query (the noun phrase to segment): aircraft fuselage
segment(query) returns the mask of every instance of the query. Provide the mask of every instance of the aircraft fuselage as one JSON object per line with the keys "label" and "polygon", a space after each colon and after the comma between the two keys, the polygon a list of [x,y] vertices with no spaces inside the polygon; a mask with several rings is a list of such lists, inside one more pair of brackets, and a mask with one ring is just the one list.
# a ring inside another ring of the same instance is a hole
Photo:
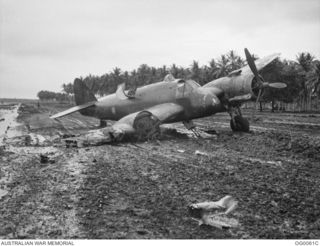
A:
{"label": "aircraft fuselage", "polygon": [[172,120],[169,122],[173,122],[198,118],[211,115],[215,113],[225,111],[218,97],[208,89],[205,90],[192,80],[185,81],[183,80],[177,80],[170,82],[161,82],[145,86],[138,88],[133,99],[120,99],[114,94],[109,95],[102,98],[97,102],[93,109],[88,111],[87,115],[96,117],[103,120],[118,120],[127,115],[138,111],[145,110],[153,106],[165,103],[175,103],[181,105],[185,109],[183,114]]}

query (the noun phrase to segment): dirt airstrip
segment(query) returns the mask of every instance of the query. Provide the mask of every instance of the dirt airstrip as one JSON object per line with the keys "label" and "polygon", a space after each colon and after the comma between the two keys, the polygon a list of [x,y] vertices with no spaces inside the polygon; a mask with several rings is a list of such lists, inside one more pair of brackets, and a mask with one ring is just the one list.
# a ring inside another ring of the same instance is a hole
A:
{"label": "dirt airstrip", "polygon": [[[220,114],[194,121],[204,131],[217,131],[212,137],[207,139],[197,139],[187,132],[180,123],[164,126],[161,138],[155,141],[141,142],[124,142],[113,144],[80,148],[66,148],[61,141],[63,134],[79,134],[95,128],[99,125],[98,120],[82,116],[77,113],[62,119],[60,123],[49,119],[50,114],[63,110],[68,106],[59,105],[38,107],[32,104],[0,105],[1,130],[0,157],[0,239],[39,239],[82,238],[99,239],[122,238],[207,238],[211,239],[266,238],[320,238],[320,114],[280,113],[265,112],[256,114],[257,120],[251,122],[251,133],[233,133],[230,128],[228,114]],[[239,223],[239,227],[223,230],[208,226],[201,226],[189,216],[187,206],[192,203],[217,200],[229,194],[238,200],[239,207],[232,215]],[[8,116],[15,114],[15,109],[18,116],[17,123]],[[250,116],[251,112],[243,110],[245,115]]]}

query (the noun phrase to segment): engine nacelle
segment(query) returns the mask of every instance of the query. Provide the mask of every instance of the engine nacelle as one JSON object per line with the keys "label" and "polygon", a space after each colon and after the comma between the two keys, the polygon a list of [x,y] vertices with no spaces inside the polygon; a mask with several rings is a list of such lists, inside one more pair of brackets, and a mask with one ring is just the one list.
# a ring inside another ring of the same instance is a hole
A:
{"label": "engine nacelle", "polygon": [[224,77],[218,79],[208,83],[208,84],[204,85],[204,87],[215,87],[221,89],[221,91],[223,91],[225,97],[228,99],[245,95],[252,94],[250,95],[257,98],[259,90],[256,85],[257,83],[255,76],[252,74],[245,74],[243,75],[236,75]]}

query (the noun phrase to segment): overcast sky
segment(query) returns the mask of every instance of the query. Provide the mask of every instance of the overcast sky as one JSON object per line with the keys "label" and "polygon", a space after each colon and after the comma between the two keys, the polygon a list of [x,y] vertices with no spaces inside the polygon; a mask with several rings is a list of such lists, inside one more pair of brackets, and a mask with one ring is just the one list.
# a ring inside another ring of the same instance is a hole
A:
{"label": "overcast sky", "polygon": [[0,0],[0,97],[35,98],[38,91],[42,90],[61,91],[62,83],[73,82],[73,78],[90,74],[101,75],[112,70],[116,66],[124,70],[131,70],[144,63],[153,66],[158,66],[175,64],[188,67],[194,59],[204,66],[210,60],[232,49],[244,57],[243,50],[244,46],[260,57],[276,52],[281,52],[281,58],[294,59],[299,52],[308,51],[320,59],[320,0],[204,0],[67,0]]}

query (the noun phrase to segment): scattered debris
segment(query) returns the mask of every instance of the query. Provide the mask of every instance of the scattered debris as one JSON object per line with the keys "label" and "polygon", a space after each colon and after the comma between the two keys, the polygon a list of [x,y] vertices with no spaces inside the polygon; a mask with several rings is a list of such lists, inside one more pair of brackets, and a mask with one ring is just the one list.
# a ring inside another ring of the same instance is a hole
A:
{"label": "scattered debris", "polygon": [[70,137],[64,139],[67,148],[72,147],[80,147],[93,146],[97,146],[108,143],[119,141],[122,139],[123,135],[121,131],[113,128],[114,127],[107,127],[103,128],[89,131],[86,133],[78,136]]}
{"label": "scattered debris", "polygon": [[[238,203],[233,197],[228,195],[216,202],[205,202],[194,204],[189,205],[188,208],[191,217],[199,222],[199,225],[205,224],[222,229],[225,228],[237,227],[240,223],[234,218],[230,218],[229,215],[238,207]],[[220,211],[225,210],[224,213]]]}
{"label": "scattered debris", "polygon": [[40,163],[45,164],[49,163],[51,164],[55,163],[55,160],[49,157],[48,155],[40,154]]}
{"label": "scattered debris", "polygon": [[228,216],[222,213],[219,213],[215,214],[210,214],[203,216],[202,220],[199,221],[199,225],[205,224],[206,225],[212,226],[220,229],[224,229],[235,228],[239,226],[240,225],[237,219],[228,217]]}
{"label": "scattered debris", "polygon": [[21,135],[9,138],[7,138],[3,141],[7,144],[8,144],[16,146],[46,146],[50,144],[50,141],[45,138],[44,136],[37,134],[31,133],[27,134],[23,134]]}
{"label": "scattered debris", "polygon": [[261,164],[262,165],[267,165],[265,164],[277,166],[278,167],[283,168],[282,162],[280,161],[268,161],[257,158],[253,158],[251,157],[246,159],[248,160],[248,161]]}
{"label": "scattered debris", "polygon": [[199,151],[200,150],[196,150],[195,153],[196,155],[209,156],[207,153]]}
{"label": "scattered debris", "polygon": [[268,161],[265,163],[272,165],[274,165],[278,167],[283,168],[282,163],[281,161]]}

